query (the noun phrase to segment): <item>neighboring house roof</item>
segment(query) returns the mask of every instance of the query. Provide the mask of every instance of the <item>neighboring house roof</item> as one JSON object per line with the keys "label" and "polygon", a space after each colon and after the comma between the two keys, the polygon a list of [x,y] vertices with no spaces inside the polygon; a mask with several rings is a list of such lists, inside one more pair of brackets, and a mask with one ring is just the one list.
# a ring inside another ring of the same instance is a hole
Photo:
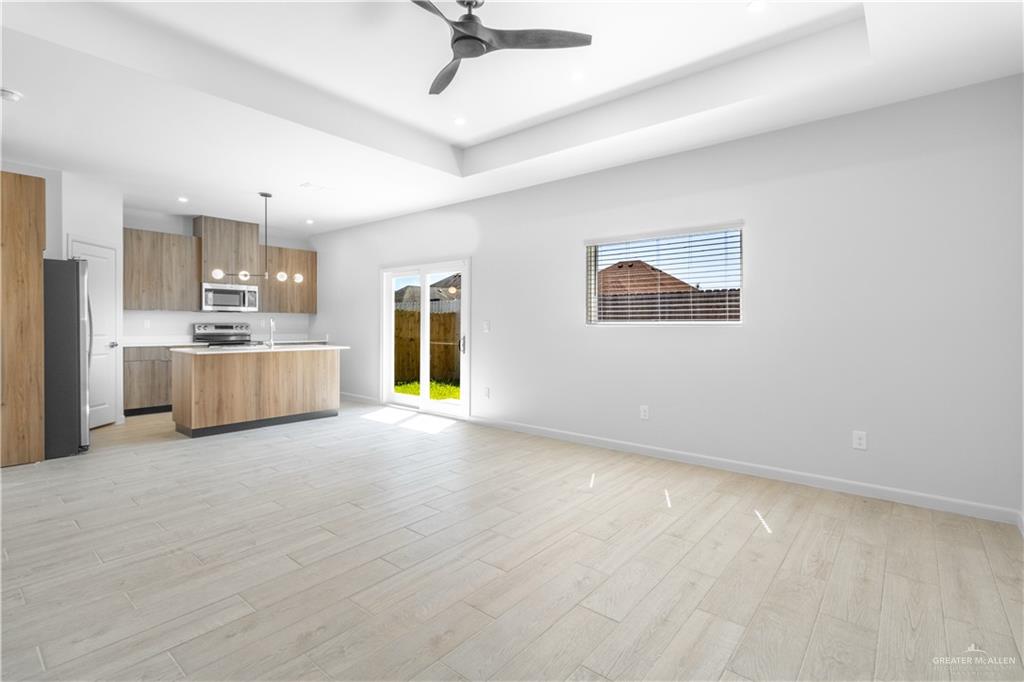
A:
{"label": "neighboring house roof", "polygon": [[624,260],[598,271],[598,290],[601,295],[661,293],[684,293],[698,290],[697,288],[641,260]]}
{"label": "neighboring house roof", "polygon": [[[461,273],[456,273],[431,284],[430,294],[431,300],[454,300],[459,298],[461,294]],[[416,285],[409,285],[395,291],[395,303],[420,301],[420,287]],[[449,290],[453,287],[457,290],[453,293]]]}

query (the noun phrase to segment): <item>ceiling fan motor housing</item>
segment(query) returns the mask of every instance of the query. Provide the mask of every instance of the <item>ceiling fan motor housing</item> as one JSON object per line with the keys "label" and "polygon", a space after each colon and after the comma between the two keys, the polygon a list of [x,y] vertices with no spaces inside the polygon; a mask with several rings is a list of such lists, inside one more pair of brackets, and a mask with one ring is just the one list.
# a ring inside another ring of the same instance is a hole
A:
{"label": "ceiling fan motor housing", "polygon": [[465,36],[455,38],[452,43],[452,49],[455,56],[459,58],[472,58],[481,56],[486,53],[487,47],[484,42],[476,38]]}

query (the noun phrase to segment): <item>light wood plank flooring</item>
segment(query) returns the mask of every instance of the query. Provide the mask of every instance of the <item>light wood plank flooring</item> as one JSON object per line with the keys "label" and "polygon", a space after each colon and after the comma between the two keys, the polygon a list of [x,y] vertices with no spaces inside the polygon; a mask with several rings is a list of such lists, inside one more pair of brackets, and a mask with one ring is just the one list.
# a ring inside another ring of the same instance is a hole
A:
{"label": "light wood plank flooring", "polygon": [[341,417],[192,440],[176,435],[167,413],[130,418],[126,425],[96,430],[90,455],[3,470],[2,676],[4,680],[192,679],[201,680],[640,680],[934,680],[1021,679],[1022,545],[1015,527],[871,499],[369,406],[345,405]]}

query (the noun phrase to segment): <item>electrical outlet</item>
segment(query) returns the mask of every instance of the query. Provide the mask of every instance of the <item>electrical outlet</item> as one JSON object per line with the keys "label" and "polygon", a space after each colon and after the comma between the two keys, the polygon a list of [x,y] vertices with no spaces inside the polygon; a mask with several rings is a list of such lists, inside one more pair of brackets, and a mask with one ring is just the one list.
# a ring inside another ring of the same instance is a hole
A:
{"label": "electrical outlet", "polygon": [[852,448],[859,450],[868,450],[867,437],[867,433],[864,431],[855,431],[852,432]]}
{"label": "electrical outlet", "polygon": [[485,399],[486,398],[490,398],[490,387],[484,387],[483,391]]}
{"label": "electrical outlet", "polygon": [[488,320],[484,320],[482,324],[482,329],[483,333],[490,333],[491,331],[491,322]]}
{"label": "electrical outlet", "polygon": [[646,405],[640,405],[640,420],[649,420],[649,407]]}

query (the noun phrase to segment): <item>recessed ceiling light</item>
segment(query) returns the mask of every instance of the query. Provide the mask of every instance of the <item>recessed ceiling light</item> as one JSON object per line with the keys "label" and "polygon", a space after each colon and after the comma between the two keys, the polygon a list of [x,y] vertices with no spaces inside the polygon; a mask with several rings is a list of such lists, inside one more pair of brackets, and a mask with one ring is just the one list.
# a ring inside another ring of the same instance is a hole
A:
{"label": "recessed ceiling light", "polygon": [[177,199],[178,202],[183,203],[188,203],[189,201],[188,197],[183,196],[179,196]]}
{"label": "recessed ceiling light", "polygon": [[463,126],[467,123],[467,119],[465,117],[459,116],[454,119],[454,121],[455,125],[459,126]]}
{"label": "recessed ceiling light", "polygon": [[584,72],[578,70],[571,72],[571,80],[578,82],[583,80],[585,76]]}
{"label": "recessed ceiling light", "polygon": [[747,6],[747,10],[752,13],[759,13],[764,11],[767,7],[767,0],[751,0]]}
{"label": "recessed ceiling light", "polygon": [[0,95],[4,101],[16,102],[20,101],[23,97],[22,93],[16,90],[5,88],[0,88]]}
{"label": "recessed ceiling light", "polygon": [[312,225],[314,224],[314,220],[312,219],[308,219],[305,221],[307,225]]}

